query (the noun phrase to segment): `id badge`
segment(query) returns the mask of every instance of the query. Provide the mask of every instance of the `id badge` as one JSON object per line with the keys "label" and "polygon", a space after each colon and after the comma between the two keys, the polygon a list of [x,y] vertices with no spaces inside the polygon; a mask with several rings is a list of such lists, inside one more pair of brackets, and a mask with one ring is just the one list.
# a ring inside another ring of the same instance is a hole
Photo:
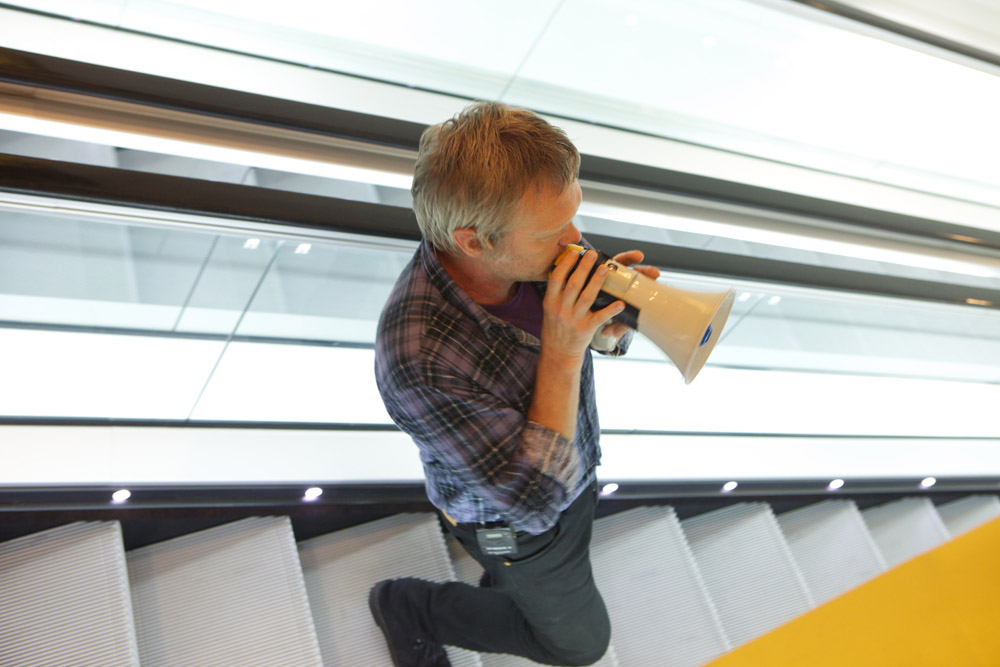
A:
{"label": "id badge", "polygon": [[477,528],[476,533],[477,539],[480,549],[484,554],[492,556],[501,556],[516,555],[518,550],[515,533],[513,529],[509,527],[497,527],[495,528]]}

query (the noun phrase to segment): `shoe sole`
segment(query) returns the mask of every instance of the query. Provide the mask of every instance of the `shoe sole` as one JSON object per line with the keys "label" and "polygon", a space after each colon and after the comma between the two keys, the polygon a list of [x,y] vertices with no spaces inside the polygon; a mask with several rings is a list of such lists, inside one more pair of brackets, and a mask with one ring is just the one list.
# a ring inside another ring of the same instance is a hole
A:
{"label": "shoe sole", "polygon": [[[369,592],[369,609],[376,624],[382,633],[394,667],[407,667],[401,662],[394,649],[392,641],[385,627],[386,623],[378,597],[380,592],[388,585],[393,582],[391,580],[376,583]],[[438,667],[451,667],[451,663],[446,654],[442,655],[443,661],[434,663]],[[440,650],[444,651],[443,646]]]}

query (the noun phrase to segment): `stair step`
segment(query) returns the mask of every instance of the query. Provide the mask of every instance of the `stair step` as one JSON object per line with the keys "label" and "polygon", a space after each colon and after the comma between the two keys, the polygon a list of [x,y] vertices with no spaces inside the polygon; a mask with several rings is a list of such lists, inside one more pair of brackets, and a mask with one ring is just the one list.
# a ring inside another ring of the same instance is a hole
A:
{"label": "stair step", "polygon": [[951,536],[956,537],[1000,516],[1000,500],[997,496],[979,495],[974,495],[939,505],[936,508]]}
{"label": "stair step", "polygon": [[830,500],[778,515],[779,524],[816,604],[823,604],[881,574],[887,567],[855,503],[848,500]]}
{"label": "stair step", "polygon": [[289,517],[264,517],[246,519],[130,551],[128,561],[140,654],[143,667],[162,665],[232,666],[322,665],[320,654]]}
{"label": "stair step", "polygon": [[[299,544],[300,556],[324,663],[331,666],[371,666],[392,664],[383,637],[371,617],[368,605],[368,595],[371,587],[380,580],[403,577],[415,577],[436,581],[454,580],[454,573],[436,514],[401,514],[304,541]],[[481,663],[476,653],[448,647],[453,667],[479,667]]]}
{"label": "stair step", "polygon": [[730,644],[737,647],[777,627],[810,610],[815,605],[770,507],[764,503],[741,503],[681,521],[682,526]]}
{"label": "stair step", "polygon": [[862,510],[862,515],[888,567],[892,568],[942,544],[951,538],[936,509],[930,499],[910,497]]}
{"label": "stair step", "polygon": [[697,667],[727,652],[731,647],[725,636],[718,613],[711,600],[674,510],[670,507],[641,507],[599,519],[595,524],[592,546],[592,558],[596,580],[601,590],[611,618],[616,654],[622,664],[631,667]]}
{"label": "stair step", "polygon": [[120,524],[116,522],[78,522],[0,543],[0,665],[7,667],[51,667],[55,665],[78,667],[115,665],[138,666],[139,662]]}
{"label": "stair step", "polygon": [[[367,609],[368,589],[380,579],[407,576],[478,583],[482,568],[450,537],[445,540],[434,514],[402,514],[296,544],[288,517],[253,518],[124,553],[119,522],[81,522],[0,543],[0,665],[18,667],[142,665],[381,665],[389,662],[384,642]],[[595,575],[612,619],[612,646],[597,667],[700,666],[886,571],[1000,515],[1000,499],[995,495],[971,496],[935,507],[929,498],[907,498],[859,512],[853,500],[830,500],[776,516],[765,503],[742,503],[679,522],[672,507],[641,507],[595,521],[592,553]],[[512,656],[475,653],[448,648],[454,667],[528,667],[536,663]]]}

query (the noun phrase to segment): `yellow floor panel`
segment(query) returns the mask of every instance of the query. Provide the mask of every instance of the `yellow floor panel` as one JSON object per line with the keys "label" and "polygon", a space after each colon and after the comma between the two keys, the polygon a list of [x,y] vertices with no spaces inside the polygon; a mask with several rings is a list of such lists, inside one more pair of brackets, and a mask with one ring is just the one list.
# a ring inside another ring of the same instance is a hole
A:
{"label": "yellow floor panel", "polygon": [[1000,667],[1000,519],[996,519],[900,566],[711,663],[711,667],[822,667],[826,666],[929,667]]}

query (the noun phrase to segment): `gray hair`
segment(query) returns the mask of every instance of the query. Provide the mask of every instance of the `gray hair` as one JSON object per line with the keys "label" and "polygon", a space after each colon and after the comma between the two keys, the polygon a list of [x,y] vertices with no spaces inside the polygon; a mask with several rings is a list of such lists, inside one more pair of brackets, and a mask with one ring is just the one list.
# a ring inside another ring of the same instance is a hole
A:
{"label": "gray hair", "polygon": [[475,229],[480,242],[487,247],[495,246],[503,237],[524,195],[531,186],[553,185],[561,189],[578,179],[580,155],[563,130],[555,127],[531,111],[494,102],[479,102],[469,106],[453,118],[428,128],[421,135],[412,188],[413,206],[422,234],[435,249],[449,253],[459,251],[452,234],[455,230],[466,227]]}

